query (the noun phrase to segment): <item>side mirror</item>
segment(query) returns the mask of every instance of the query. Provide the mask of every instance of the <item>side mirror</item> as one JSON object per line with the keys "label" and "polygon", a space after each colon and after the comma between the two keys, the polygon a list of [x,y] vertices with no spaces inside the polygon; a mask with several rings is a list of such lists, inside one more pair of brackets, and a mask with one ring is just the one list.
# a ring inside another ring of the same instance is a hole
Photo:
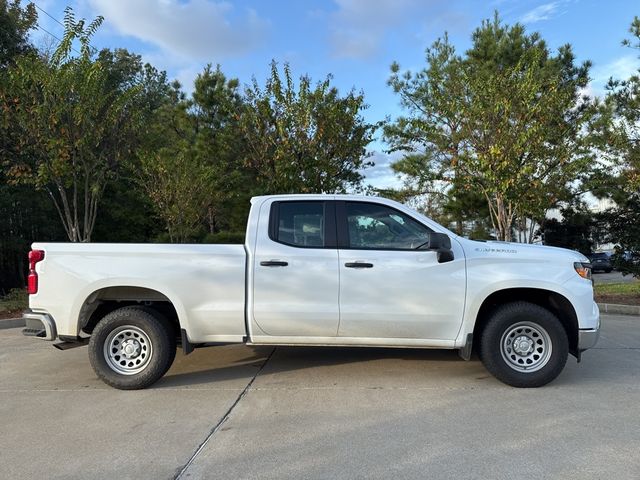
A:
{"label": "side mirror", "polygon": [[436,251],[438,263],[445,263],[454,260],[454,255],[451,249],[451,240],[447,234],[434,232],[430,233],[428,242],[424,246],[425,249]]}
{"label": "side mirror", "polygon": [[454,259],[454,255],[452,251],[450,250],[442,250],[437,252],[437,259],[438,263],[444,263],[455,260]]}
{"label": "side mirror", "polygon": [[425,244],[426,249],[439,251],[440,250],[451,250],[451,242],[449,236],[445,234],[441,233],[432,232],[429,236],[429,240],[426,246]]}

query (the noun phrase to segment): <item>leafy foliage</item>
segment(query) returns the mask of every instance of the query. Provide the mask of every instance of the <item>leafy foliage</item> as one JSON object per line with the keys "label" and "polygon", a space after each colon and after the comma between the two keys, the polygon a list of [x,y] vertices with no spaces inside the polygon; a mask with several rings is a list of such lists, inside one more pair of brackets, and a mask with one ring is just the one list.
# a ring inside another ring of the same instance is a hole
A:
{"label": "leafy foliage", "polygon": [[336,88],[331,86],[331,76],[313,86],[310,77],[300,76],[297,89],[289,67],[286,63],[281,76],[276,63],[272,61],[271,74],[263,90],[255,80],[245,91],[246,103],[240,122],[241,134],[245,142],[244,163],[256,175],[261,193],[333,193],[359,189],[363,179],[361,170],[372,165],[367,159],[366,146],[371,142],[378,125],[366,123],[361,114],[366,107],[363,95],[352,91],[342,97]]}
{"label": "leafy foliage", "polygon": [[[9,163],[8,174],[14,183],[29,184],[45,191],[53,202],[70,241],[89,241],[97,218],[99,201],[106,185],[114,177],[118,164],[133,151],[141,121],[141,110],[135,108],[141,89],[138,85],[114,84],[114,72],[96,58],[89,41],[103,20],[99,17],[87,26],[84,20],[76,20],[71,9],[65,10],[65,35],[50,59],[29,55],[21,57],[9,71],[9,90],[3,91],[2,102],[7,106],[5,113],[21,129],[21,135],[15,137],[18,159],[4,153],[5,161]],[[74,58],[72,49],[75,41],[79,43],[80,55]]]}
{"label": "leafy foliage", "polygon": [[619,204],[616,208],[603,213],[600,218],[607,225],[608,240],[616,244],[614,256],[612,258],[613,263],[616,268],[625,274],[631,274],[636,277],[640,277],[640,193],[636,192],[626,200],[623,204]]}
{"label": "leafy foliage", "polygon": [[5,312],[20,312],[28,307],[28,296],[26,290],[22,289],[14,288],[9,291],[5,296],[0,297],[0,313]]}
{"label": "leafy foliage", "polygon": [[545,220],[543,228],[544,234],[544,241],[546,245],[561,247],[578,251],[586,255],[591,253],[594,245],[593,238],[595,226],[596,222],[593,215],[586,209],[585,205],[570,205],[561,209],[562,219],[560,220],[553,218]]}
{"label": "leafy foliage", "polygon": [[206,220],[210,234],[223,229],[236,227],[230,219],[234,219],[233,210],[238,203],[236,198],[240,197],[248,203],[248,193],[242,193],[242,184],[247,185],[247,175],[242,170],[238,152],[241,147],[237,124],[241,101],[238,91],[238,81],[234,79],[228,81],[218,66],[214,71],[209,65],[196,79],[193,99],[187,100],[175,83],[172,91],[156,114],[141,153],[138,175],[139,184],[150,199],[156,211],[166,224],[170,241],[182,241],[192,240],[201,235],[202,225]]}
{"label": "leafy foliage", "polygon": [[569,183],[584,171],[590,163],[582,142],[581,131],[590,111],[587,101],[580,97],[580,90],[587,85],[589,63],[576,67],[570,46],[561,47],[557,56],[552,56],[544,41],[536,34],[527,35],[522,25],[504,26],[497,16],[491,21],[485,21],[473,34],[473,45],[463,58],[458,56],[446,37],[434,43],[426,52],[427,67],[416,73],[401,73],[398,64],[392,65],[392,75],[389,81],[409,116],[402,117],[385,129],[385,136],[394,150],[407,152],[405,158],[393,165],[396,171],[405,175],[411,187],[428,194],[436,182],[455,184],[457,188],[480,192],[485,197],[494,229],[499,240],[510,240],[515,219],[520,216],[539,219],[564,196]]}
{"label": "leafy foliage", "polygon": [[360,187],[363,178],[361,170],[369,165],[365,148],[378,125],[364,123],[360,113],[366,107],[363,97],[352,92],[343,97],[330,85],[330,77],[312,88],[309,77],[301,76],[298,88],[294,84],[289,67],[285,64],[283,80],[274,62],[264,90],[255,81],[240,94],[238,79],[227,79],[218,66],[215,70],[209,65],[196,79],[193,97],[187,101],[176,87],[172,100],[159,111],[141,162],[140,184],[151,199],[159,215],[166,223],[171,241],[183,241],[200,237],[204,223],[209,233],[204,240],[217,241],[221,231],[237,232],[244,229],[250,196],[255,195],[288,192],[340,192]]}
{"label": "leafy foliage", "polygon": [[[251,195],[297,192],[364,192],[363,173],[371,164],[367,148],[382,123],[368,123],[363,115],[367,108],[363,93],[355,90],[340,94],[329,75],[317,83],[305,75],[294,76],[288,64],[280,67],[273,61],[267,81],[242,86],[238,79],[227,78],[220,67],[207,66],[196,79],[189,97],[178,83],[169,84],[165,74],[124,49],[95,51],[90,43],[102,19],[87,23],[66,10],[64,39],[53,53],[41,54],[29,43],[28,32],[36,26],[37,16],[33,3],[22,7],[19,0],[0,0],[0,288],[24,284],[26,253],[32,240],[242,243]],[[515,228],[532,240],[536,223],[542,224],[547,243],[588,251],[601,223],[620,248],[619,264],[630,273],[640,274],[639,220],[640,152],[640,75],[610,81],[608,98],[596,104],[580,94],[588,79],[589,63],[576,64],[570,45],[561,46],[554,55],[538,33],[528,33],[522,25],[504,26],[497,16],[473,32],[471,48],[460,56],[445,35],[426,50],[426,67],[412,74],[393,64],[389,81],[405,113],[383,129],[391,150],[405,154],[392,168],[407,180],[404,190],[378,192],[409,203],[461,234],[473,237],[511,239]],[[572,200],[587,190],[616,200],[618,208],[601,216],[599,225]],[[625,46],[640,49],[640,19],[635,18]],[[563,206],[563,221],[544,220],[548,208]],[[375,227],[365,234],[382,234]]]}
{"label": "leafy foliage", "polygon": [[[598,107],[598,111],[591,125],[594,148],[607,159],[607,167],[595,173],[589,181],[597,187],[593,190],[598,196],[611,198],[618,205],[600,216],[608,232],[608,240],[616,245],[616,254],[612,260],[618,269],[625,273],[640,277],[640,94],[640,69],[627,79],[611,79],[607,87],[608,91],[607,97]],[[635,17],[629,30],[633,38],[623,41],[624,46],[640,50],[640,17]]]}
{"label": "leafy foliage", "polygon": [[25,8],[21,8],[21,0],[0,0],[0,70],[1,70],[12,64],[18,56],[34,52],[33,46],[29,43],[28,36],[29,31],[35,28],[37,23],[37,14],[35,5],[32,3],[27,4]]}
{"label": "leafy foliage", "polygon": [[184,242],[192,237],[203,218],[209,199],[209,190],[213,177],[213,171],[202,159],[195,147],[195,138],[196,134],[187,110],[188,104],[181,96],[179,91],[175,90],[172,102],[168,102],[159,110],[154,135],[161,142],[152,148],[141,153],[138,181],[159,215],[165,221],[171,242]]}

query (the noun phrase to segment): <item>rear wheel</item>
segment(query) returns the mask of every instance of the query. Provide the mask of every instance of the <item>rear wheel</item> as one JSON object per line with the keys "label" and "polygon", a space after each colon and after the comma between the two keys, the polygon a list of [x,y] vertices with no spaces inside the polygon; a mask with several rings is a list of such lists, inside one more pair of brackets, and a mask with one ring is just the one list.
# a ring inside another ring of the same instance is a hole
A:
{"label": "rear wheel", "polygon": [[89,358],[95,372],[104,382],[118,389],[141,389],[152,385],[168,371],[176,355],[176,341],[172,326],[168,320],[158,312],[144,307],[131,306],[121,308],[110,313],[100,320],[93,331],[89,344]]}
{"label": "rear wheel", "polygon": [[526,302],[515,302],[498,308],[493,314],[482,332],[480,340],[480,356],[487,370],[504,383],[517,387],[537,387],[545,385],[555,379],[563,369],[566,363],[569,345],[566,331],[557,317],[545,308]]}

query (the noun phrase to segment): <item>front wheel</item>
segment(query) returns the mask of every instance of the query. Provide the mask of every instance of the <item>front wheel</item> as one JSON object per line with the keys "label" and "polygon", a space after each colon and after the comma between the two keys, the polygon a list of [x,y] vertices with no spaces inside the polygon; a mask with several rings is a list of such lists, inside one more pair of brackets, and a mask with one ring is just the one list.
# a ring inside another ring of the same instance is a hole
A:
{"label": "front wheel", "polygon": [[569,344],[567,334],[559,319],[551,312],[540,306],[525,302],[515,302],[498,308],[492,315],[481,334],[480,341],[480,357],[488,371],[501,381],[514,387],[539,387],[551,382],[561,373],[567,361]]}
{"label": "front wheel", "polygon": [[113,311],[100,320],[93,331],[89,344],[89,360],[96,374],[107,384],[119,389],[129,390],[146,388],[163,376],[172,364],[176,353],[176,342],[172,326],[160,313],[144,307],[128,306]]}

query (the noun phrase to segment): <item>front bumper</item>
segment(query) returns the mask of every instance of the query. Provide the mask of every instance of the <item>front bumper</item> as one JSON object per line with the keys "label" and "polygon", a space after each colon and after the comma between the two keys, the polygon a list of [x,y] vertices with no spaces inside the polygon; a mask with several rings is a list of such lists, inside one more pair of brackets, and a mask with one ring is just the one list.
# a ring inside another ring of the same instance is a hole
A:
{"label": "front bumper", "polygon": [[583,351],[591,348],[595,346],[598,340],[600,333],[601,323],[598,305],[595,301],[592,301],[592,308],[590,314],[580,317],[580,327],[578,333],[578,351]]}
{"label": "front bumper", "polygon": [[53,319],[49,314],[30,311],[32,310],[28,310],[23,313],[22,317],[25,322],[25,327],[22,331],[22,334],[26,336],[31,336],[45,340],[52,341],[57,338],[57,333],[55,321]]}
{"label": "front bumper", "polygon": [[595,346],[598,340],[600,332],[599,327],[595,329],[589,329],[579,330],[578,341],[578,350],[583,351],[589,349]]}

